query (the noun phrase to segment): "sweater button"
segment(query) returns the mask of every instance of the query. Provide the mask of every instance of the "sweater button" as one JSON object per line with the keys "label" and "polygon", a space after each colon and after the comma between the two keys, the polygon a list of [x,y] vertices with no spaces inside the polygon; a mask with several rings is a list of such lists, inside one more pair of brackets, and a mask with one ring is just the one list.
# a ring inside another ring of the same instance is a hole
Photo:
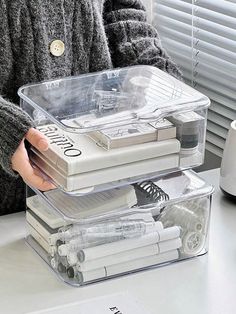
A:
{"label": "sweater button", "polygon": [[64,43],[60,40],[55,40],[51,42],[50,47],[50,51],[53,56],[57,56],[57,57],[61,56],[64,52],[65,51],[65,47]]}

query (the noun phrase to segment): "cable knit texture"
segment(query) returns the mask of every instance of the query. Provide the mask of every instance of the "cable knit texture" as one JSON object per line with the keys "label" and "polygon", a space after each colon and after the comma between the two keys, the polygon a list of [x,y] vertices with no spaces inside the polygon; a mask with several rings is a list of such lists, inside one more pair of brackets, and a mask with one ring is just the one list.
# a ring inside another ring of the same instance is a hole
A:
{"label": "cable knit texture", "polygon": [[[17,94],[18,88],[27,83],[97,71],[110,68],[142,64],[153,65],[165,71],[178,78],[181,76],[178,68],[161,47],[160,40],[156,29],[146,22],[145,8],[139,0],[8,0],[0,0],[0,95],[0,145],[0,215],[25,209],[25,196],[24,185],[21,179],[15,175],[11,168],[11,157],[27,131],[32,125],[30,118],[18,107],[19,101]],[[55,38],[63,41],[65,45],[65,53],[59,57],[53,56],[49,51],[50,44]]]}

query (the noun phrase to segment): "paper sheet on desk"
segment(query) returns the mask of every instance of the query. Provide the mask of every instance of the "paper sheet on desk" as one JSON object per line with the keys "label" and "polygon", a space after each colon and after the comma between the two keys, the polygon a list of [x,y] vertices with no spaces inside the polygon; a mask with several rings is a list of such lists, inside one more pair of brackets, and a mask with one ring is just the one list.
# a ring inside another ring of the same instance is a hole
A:
{"label": "paper sheet on desk", "polygon": [[83,302],[77,302],[64,305],[44,310],[34,312],[30,312],[26,314],[44,314],[42,313],[49,314],[91,314],[89,313],[103,314],[151,314],[150,312],[146,311],[142,305],[131,295],[127,292],[123,293],[117,294],[91,299]]}

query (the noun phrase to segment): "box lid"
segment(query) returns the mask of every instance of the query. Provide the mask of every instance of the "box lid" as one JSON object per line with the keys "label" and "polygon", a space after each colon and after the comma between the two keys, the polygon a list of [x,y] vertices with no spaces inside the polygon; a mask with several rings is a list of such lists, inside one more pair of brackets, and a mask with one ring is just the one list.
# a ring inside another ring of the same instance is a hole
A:
{"label": "box lid", "polygon": [[19,89],[18,93],[22,100],[28,103],[32,108],[32,114],[38,125],[42,124],[48,119],[66,131],[83,133],[91,131],[133,123],[141,123],[154,121],[175,113],[191,111],[208,107],[210,103],[209,98],[182,82],[155,67],[138,65],[140,66],[135,66],[110,70],[54,80],[24,86]]}
{"label": "box lid", "polygon": [[116,188],[112,190],[89,194],[82,196],[74,196],[68,195],[58,189],[45,192],[41,192],[34,189],[35,192],[45,200],[52,208],[58,212],[65,218],[75,222],[82,223],[100,219],[104,219],[108,217],[113,217],[127,214],[152,213],[150,212],[160,213],[163,208],[168,205],[176,204],[180,202],[208,196],[212,194],[214,190],[213,186],[208,184],[192,170],[179,172],[156,178],[124,187]]}

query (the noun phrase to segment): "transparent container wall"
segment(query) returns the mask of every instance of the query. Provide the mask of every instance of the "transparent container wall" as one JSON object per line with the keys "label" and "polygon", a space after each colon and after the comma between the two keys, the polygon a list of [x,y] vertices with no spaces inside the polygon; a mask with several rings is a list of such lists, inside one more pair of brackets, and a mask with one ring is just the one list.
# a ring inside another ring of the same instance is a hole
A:
{"label": "transparent container wall", "polygon": [[48,150],[44,152],[40,152],[32,146],[30,158],[33,164],[37,167],[45,174],[59,187],[66,192],[74,194],[94,193],[100,191],[130,184],[135,182],[142,181],[168,173],[195,167],[203,163],[204,157],[206,122],[207,109],[200,109],[202,110],[190,111],[171,115],[161,120],[144,125],[140,124],[132,124],[128,126],[104,130],[105,131],[95,131],[88,134],[81,134],[71,133],[64,131],[54,124],[37,127],[41,132],[45,134],[49,141],[50,145]]}
{"label": "transparent container wall", "polygon": [[[204,254],[207,252],[208,238],[208,230],[210,217],[211,199],[213,189],[191,171],[168,176],[155,181],[143,182],[133,186],[129,191],[123,191],[123,206],[119,197],[109,204],[109,209],[105,209],[107,204],[104,199],[103,211],[95,204],[87,210],[87,217],[79,205],[72,218],[65,218],[71,215],[72,208],[66,207],[63,213],[49,202],[49,199],[43,199],[40,193],[33,195],[29,192],[27,214],[28,232],[27,241],[30,245],[48,264],[63,281],[75,286],[80,286],[134,272]],[[91,194],[90,207],[92,203],[93,194]],[[89,207],[87,199],[86,206]]]}
{"label": "transparent container wall", "polygon": [[172,114],[187,111],[195,110],[209,107],[209,100],[207,97],[166,73],[152,66],[134,66],[88,74],[40,83],[32,85],[24,86],[18,92],[22,100],[21,103],[22,108],[28,112],[35,121],[36,125],[45,125],[49,119],[52,123],[56,124],[61,128],[69,132],[86,133],[86,132],[135,123],[143,123],[156,121]]}
{"label": "transparent container wall", "polygon": [[27,194],[36,196],[27,198],[27,204],[37,208],[44,208],[40,205],[41,199],[49,205],[48,212],[51,212],[50,208],[62,215],[64,220],[69,220],[73,222],[89,223],[97,220],[100,216],[108,218],[115,215],[121,211],[127,213],[129,209],[140,211],[151,209],[154,216],[160,213],[160,208],[165,204],[173,202],[179,202],[183,200],[210,194],[212,193],[212,186],[207,185],[204,180],[199,177],[192,171],[184,171],[170,174],[161,177],[153,178],[149,180],[127,185],[120,187],[94,193],[94,192],[78,196],[65,193],[59,189],[55,189],[50,191],[42,192],[36,189],[31,191]]}

